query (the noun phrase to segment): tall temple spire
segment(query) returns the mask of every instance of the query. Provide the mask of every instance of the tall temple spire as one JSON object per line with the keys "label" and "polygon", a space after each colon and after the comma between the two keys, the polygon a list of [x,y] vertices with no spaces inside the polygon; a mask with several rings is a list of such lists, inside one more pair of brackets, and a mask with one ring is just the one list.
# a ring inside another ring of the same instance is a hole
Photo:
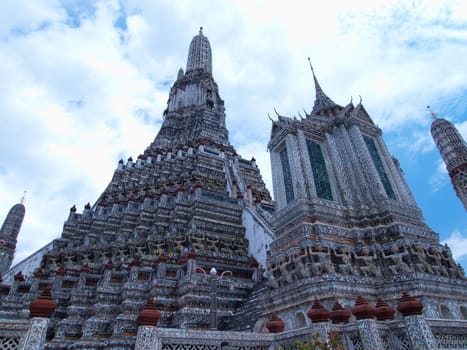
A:
{"label": "tall temple spire", "polygon": [[212,74],[211,48],[208,38],[203,34],[201,26],[199,33],[191,41],[189,48],[186,72],[180,69],[177,75],[177,79],[171,89],[167,107],[164,113],[164,121],[152,147],[159,148],[175,147],[181,144],[195,143],[202,139],[229,146],[228,134],[225,124],[224,102],[219,95],[219,90]]}
{"label": "tall temple spire", "polygon": [[11,266],[14,257],[14,253],[16,248],[17,239],[25,214],[25,207],[22,202],[24,200],[22,199],[21,203],[15,204],[10,210],[0,230],[0,274],[2,274],[9,270]]}
{"label": "tall temple spire", "polygon": [[434,119],[431,126],[431,133],[444,161],[452,183],[456,193],[462,202],[465,209],[467,212],[467,144],[453,124],[445,119],[437,117],[435,113],[431,112]]}
{"label": "tall temple spire", "polygon": [[325,114],[328,110],[334,110],[335,108],[342,109],[342,107],[338,105],[327,96],[322,89],[316,77],[310,58],[308,59],[313,76],[315,87],[316,96],[312,112],[312,114],[317,115],[321,115]]}
{"label": "tall temple spire", "polygon": [[207,38],[202,34],[203,27],[200,27],[199,34],[192,39],[189,49],[186,71],[188,72],[194,70],[201,69],[209,73],[212,73],[212,60],[211,49],[210,44]]}

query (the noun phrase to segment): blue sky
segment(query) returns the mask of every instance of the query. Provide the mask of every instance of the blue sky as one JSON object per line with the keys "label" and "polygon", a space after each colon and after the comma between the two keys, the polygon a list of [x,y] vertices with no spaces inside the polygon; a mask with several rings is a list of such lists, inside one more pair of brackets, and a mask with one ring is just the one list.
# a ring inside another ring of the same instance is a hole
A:
{"label": "blue sky", "polygon": [[455,195],[430,133],[431,118],[426,105],[455,124],[467,139],[467,6],[465,1],[356,1],[351,3],[342,1],[311,2],[231,1],[33,1],[20,0],[0,3],[0,88],[0,119],[0,221],[27,189],[25,221],[18,241],[17,262],[59,235],[70,208],[75,203],[80,211],[88,201],[92,204],[110,180],[120,158],[137,157],[154,138],[160,126],[170,87],[180,67],[185,67],[189,43],[201,25],[213,48],[213,71],[225,104],[231,142],[244,158],[255,157],[271,192],[269,156],[266,149],[270,128],[268,113],[274,116],[274,108],[283,115],[296,116],[304,109],[310,112],[314,101],[314,86],[306,57],[310,56],[321,86],[336,103],[344,105],[352,98],[357,101],[362,97],[364,106],[383,131],[389,150],[399,159],[409,184],[429,226],[439,233],[442,241],[449,243],[455,257],[467,268],[467,215]]}

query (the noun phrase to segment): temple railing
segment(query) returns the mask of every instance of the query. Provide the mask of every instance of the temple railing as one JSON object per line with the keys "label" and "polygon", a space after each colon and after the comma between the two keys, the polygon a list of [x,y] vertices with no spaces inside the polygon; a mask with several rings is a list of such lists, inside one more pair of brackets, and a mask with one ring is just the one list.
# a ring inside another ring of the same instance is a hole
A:
{"label": "temple railing", "polygon": [[[330,323],[312,324],[302,328],[276,333],[265,333],[222,331],[144,327],[143,332],[138,331],[135,349],[140,350],[148,349],[155,350],[278,350],[298,350],[297,343],[310,343],[324,335],[319,333],[337,334],[345,350],[364,350],[369,349],[368,344],[369,339],[365,339],[358,321],[345,324],[334,324]],[[467,320],[431,319],[425,319],[435,339],[427,349],[467,349]],[[380,338],[381,346],[377,349],[388,350],[392,349],[409,350],[414,350],[412,335],[408,333],[407,320],[398,319],[389,321],[370,321],[375,325],[376,337]],[[10,320],[0,319],[0,350],[32,349],[32,345],[27,343],[26,335],[31,332],[31,321],[23,320]],[[123,349],[128,347],[115,344],[112,338],[106,341],[106,349]],[[44,339],[34,343],[34,349],[44,346]],[[103,346],[102,339],[96,340],[96,346]]]}
{"label": "temple railing", "polygon": [[10,320],[0,319],[0,350],[16,350],[20,342],[21,338],[26,332],[28,328],[29,324],[29,320]]}
{"label": "temple railing", "polygon": [[467,349],[467,320],[432,319],[427,319],[434,336],[437,342],[439,349]]}
{"label": "temple railing", "polygon": [[[154,350],[245,350],[271,350],[271,346],[274,336],[273,334],[239,332],[209,331],[174,329],[155,328],[154,331],[157,332],[157,341]],[[140,348],[145,349],[144,345]]]}

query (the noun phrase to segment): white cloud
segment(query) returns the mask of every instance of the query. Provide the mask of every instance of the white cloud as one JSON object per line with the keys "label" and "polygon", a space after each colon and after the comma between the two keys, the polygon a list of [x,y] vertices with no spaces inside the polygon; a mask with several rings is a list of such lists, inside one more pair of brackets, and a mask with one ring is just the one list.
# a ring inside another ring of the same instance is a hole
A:
{"label": "white cloud", "polygon": [[449,237],[441,242],[442,244],[446,244],[450,247],[452,254],[453,258],[457,261],[463,263],[461,262],[467,263],[467,230],[464,230],[464,234],[461,233],[460,230],[454,230]]}
{"label": "white cloud", "polygon": [[460,123],[455,123],[455,126],[464,140],[467,140],[467,120],[464,121]]}
{"label": "white cloud", "polygon": [[440,189],[450,183],[450,179],[444,162],[440,159],[438,162],[435,173],[431,175],[429,179],[429,183],[433,192],[439,191]]}

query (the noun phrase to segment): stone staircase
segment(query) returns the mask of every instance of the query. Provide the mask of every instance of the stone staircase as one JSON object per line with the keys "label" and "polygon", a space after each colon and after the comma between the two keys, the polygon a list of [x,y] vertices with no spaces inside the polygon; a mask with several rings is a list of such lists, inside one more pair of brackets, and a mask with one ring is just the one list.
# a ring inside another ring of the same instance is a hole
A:
{"label": "stone staircase", "polygon": [[231,320],[224,325],[224,330],[239,331],[248,331],[253,332],[256,323],[258,319],[262,317],[263,313],[263,308],[260,306],[265,304],[259,299],[269,287],[265,285],[266,280],[264,280],[257,285],[251,293],[246,301],[241,307],[237,309]]}

